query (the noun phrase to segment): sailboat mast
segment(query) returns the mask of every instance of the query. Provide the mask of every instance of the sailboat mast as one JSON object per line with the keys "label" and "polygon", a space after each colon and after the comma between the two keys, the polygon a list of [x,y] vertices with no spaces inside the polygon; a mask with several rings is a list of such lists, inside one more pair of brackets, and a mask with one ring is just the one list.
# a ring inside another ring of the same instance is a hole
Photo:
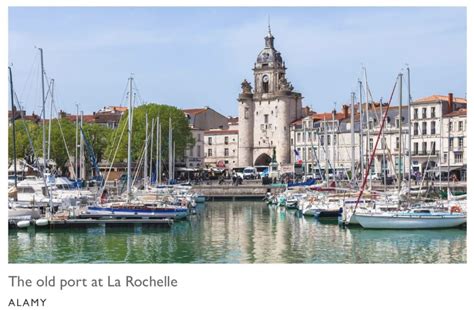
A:
{"label": "sailboat mast", "polygon": [[[387,190],[387,183],[386,179],[387,175],[387,168],[386,153],[385,155],[386,149],[386,142],[384,133],[385,127],[382,130],[382,143],[381,147],[382,151],[382,169],[384,185],[384,192],[388,191]],[[380,102],[380,111],[381,119],[383,116],[383,101],[381,97]]]}
{"label": "sailboat mast", "polygon": [[[370,125],[369,116],[369,93],[368,84],[367,71],[365,67],[364,68],[365,80],[365,84],[366,104],[366,121],[367,135],[366,148],[367,164],[369,160],[369,155],[371,151],[369,145],[370,147],[370,128],[369,123]],[[369,189],[372,190],[372,178],[369,178]],[[372,167],[368,167],[369,171],[372,172]]]}
{"label": "sailboat mast", "polygon": [[334,103],[334,109],[332,115],[332,139],[332,150],[333,164],[332,162],[333,170],[333,178],[335,182],[336,180],[336,166],[337,168],[336,161],[336,124],[335,120],[336,108],[336,103]]}
{"label": "sailboat mast", "polygon": [[46,170],[47,165],[46,158],[46,147],[45,143],[46,139],[45,117],[46,113],[45,107],[45,103],[46,97],[45,99],[44,78],[44,66],[43,53],[43,49],[39,48],[40,53],[41,69],[41,73],[42,93],[42,109],[43,113],[42,122],[43,127],[42,138],[42,143],[43,159],[44,165],[43,172],[47,171]]}
{"label": "sailboat mast", "polygon": [[79,106],[80,105],[76,104],[76,125],[75,144],[75,167],[76,179],[79,179],[79,174],[78,157],[78,141],[79,125]]}
{"label": "sailboat mast", "polygon": [[148,183],[147,181],[148,175],[147,176],[148,173],[148,113],[146,113],[145,122],[145,145],[144,154],[143,179],[145,185],[149,184]]}
{"label": "sailboat mast", "polygon": [[359,126],[360,146],[360,173],[363,177],[365,164],[364,163],[365,158],[364,155],[364,143],[363,122],[363,113],[362,92],[362,81],[360,80],[358,81],[359,85]]}
{"label": "sailboat mast", "polygon": [[81,111],[80,118],[80,127],[81,131],[80,138],[80,162],[80,174],[81,178],[85,180],[85,170],[84,151],[84,138],[82,132],[83,134],[83,111]]}
{"label": "sailboat mast", "polygon": [[329,163],[328,150],[329,148],[327,144],[328,140],[327,135],[327,131],[328,133],[327,127],[326,118],[324,118],[324,129],[323,144],[324,142],[324,138],[326,141],[324,150],[325,152],[325,158],[326,162],[325,165],[326,183],[327,185],[325,186],[329,186]]}
{"label": "sailboat mast", "polygon": [[161,118],[157,117],[157,153],[156,162],[157,180],[158,184],[161,184],[162,181],[161,176],[161,126],[160,119]]}
{"label": "sailboat mast", "polygon": [[306,148],[306,138],[307,138],[306,134],[306,130],[305,121],[302,122],[303,130],[303,144],[304,142],[303,148],[303,152],[304,170],[304,175],[307,175],[307,165]]}
{"label": "sailboat mast", "polygon": [[13,151],[13,159],[14,175],[14,179],[15,189],[17,186],[17,179],[16,152],[16,130],[15,123],[16,111],[14,103],[14,96],[13,85],[12,72],[11,67],[8,67],[9,71],[10,89],[11,103],[12,117],[11,122],[12,120],[12,131]]}
{"label": "sailboat mast", "polygon": [[51,138],[52,120],[52,114],[54,102],[54,79],[51,79],[51,92],[50,109],[50,113],[49,122],[48,127],[49,125],[48,134],[48,142],[47,159],[48,163],[50,161],[51,143]]}
{"label": "sailboat mast", "polygon": [[130,202],[131,194],[131,185],[132,181],[131,176],[132,173],[131,168],[131,138],[132,124],[133,102],[133,77],[129,77],[129,99],[128,122],[128,135],[127,158],[127,202]]}
{"label": "sailboat mast", "polygon": [[401,152],[402,144],[402,76],[403,76],[400,72],[399,77],[399,135],[398,156],[398,172],[399,176],[398,181],[398,191],[400,192],[401,188],[401,184],[403,176],[402,175],[402,166],[401,168],[402,162],[402,150]]}
{"label": "sailboat mast", "polygon": [[412,101],[411,92],[410,73],[410,69],[407,65],[408,92],[408,163],[408,172],[409,176],[408,181],[408,188],[410,191],[411,187],[412,163],[412,157],[411,146],[412,148],[411,141],[411,133],[412,135],[411,128],[411,99]]}
{"label": "sailboat mast", "polygon": [[351,91],[351,176],[352,182],[355,178],[355,139],[354,120],[354,103],[355,93]]}
{"label": "sailboat mast", "polygon": [[172,160],[173,152],[172,133],[172,121],[170,116],[169,121],[169,127],[168,134],[169,132],[168,145],[168,160],[169,168],[168,170],[169,174],[168,179],[168,184],[171,184],[171,181],[173,177]]}
{"label": "sailboat mast", "polygon": [[152,166],[153,168],[153,155],[154,137],[154,130],[155,122],[153,118],[152,121],[150,135],[150,160],[149,165],[150,165],[149,169],[150,185],[151,183],[153,171]]}

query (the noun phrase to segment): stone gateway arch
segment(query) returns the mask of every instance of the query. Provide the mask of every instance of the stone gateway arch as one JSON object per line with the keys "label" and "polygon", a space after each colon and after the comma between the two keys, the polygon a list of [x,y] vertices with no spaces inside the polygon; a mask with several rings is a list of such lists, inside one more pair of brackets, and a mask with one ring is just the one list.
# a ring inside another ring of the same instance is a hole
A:
{"label": "stone gateway arch", "polygon": [[287,80],[285,63],[282,59],[281,54],[274,47],[274,38],[269,27],[269,31],[265,39],[265,46],[258,56],[253,68],[255,90],[245,79],[242,84],[242,90],[238,97],[239,113],[239,166],[244,167],[259,163],[267,163],[269,156],[273,151],[276,146],[276,161],[280,164],[286,164],[290,162],[290,123],[302,117],[302,93],[294,92],[292,84]]}
{"label": "stone gateway arch", "polygon": [[272,159],[268,154],[264,153],[263,153],[257,157],[255,161],[254,166],[267,166],[271,163]]}

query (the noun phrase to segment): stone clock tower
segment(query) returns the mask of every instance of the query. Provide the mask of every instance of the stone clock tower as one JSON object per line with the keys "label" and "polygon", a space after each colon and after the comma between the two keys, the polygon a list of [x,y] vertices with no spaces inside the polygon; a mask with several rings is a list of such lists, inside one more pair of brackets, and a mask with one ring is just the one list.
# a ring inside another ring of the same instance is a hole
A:
{"label": "stone clock tower", "polygon": [[302,117],[302,94],[293,91],[293,86],[286,80],[286,67],[281,55],[274,47],[274,38],[269,27],[268,33],[265,39],[265,46],[258,56],[253,69],[255,90],[245,79],[242,84],[242,91],[238,96],[239,108],[239,166],[266,165],[270,162],[274,147],[276,150],[276,159],[279,164],[286,164],[290,162],[290,125],[293,121]]}

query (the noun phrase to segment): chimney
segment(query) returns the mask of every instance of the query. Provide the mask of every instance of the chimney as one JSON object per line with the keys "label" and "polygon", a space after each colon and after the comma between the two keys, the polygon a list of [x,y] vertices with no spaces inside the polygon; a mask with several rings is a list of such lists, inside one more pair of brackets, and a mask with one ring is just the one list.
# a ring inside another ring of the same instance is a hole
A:
{"label": "chimney", "polygon": [[453,112],[453,93],[449,93],[448,96],[448,109],[447,113],[449,113]]}
{"label": "chimney", "polygon": [[342,106],[344,118],[345,119],[349,117],[349,107],[348,105],[344,105]]}

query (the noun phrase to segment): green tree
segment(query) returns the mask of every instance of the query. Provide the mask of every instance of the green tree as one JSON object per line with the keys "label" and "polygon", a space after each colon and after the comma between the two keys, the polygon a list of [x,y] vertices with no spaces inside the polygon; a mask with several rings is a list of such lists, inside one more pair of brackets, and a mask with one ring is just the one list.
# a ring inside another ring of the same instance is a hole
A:
{"label": "green tree", "polygon": [[[30,145],[27,132],[28,131],[32,139],[35,140],[35,136],[37,135],[39,130],[39,126],[35,123],[30,121],[20,120],[15,120],[16,134],[16,152],[17,158],[25,158],[33,155]],[[9,126],[8,137],[8,156],[9,160],[13,160],[13,130],[12,126]]]}
{"label": "green tree", "polygon": [[[66,119],[54,119],[51,125],[51,148],[50,155],[51,159],[55,161],[59,170],[63,173],[67,172],[67,168],[70,164],[68,156],[68,152],[72,159],[75,155],[75,138],[76,131],[74,123]],[[25,126],[28,130],[33,143],[36,156],[43,157],[42,141],[43,139],[42,128],[42,124],[39,125],[29,121],[16,120],[16,138],[17,158],[31,158],[33,154],[26,131]],[[113,130],[107,127],[96,124],[84,124],[83,129],[86,137],[91,145],[97,159],[99,161],[101,160],[109,143],[109,139]],[[13,155],[12,126],[9,127],[9,159],[12,159]],[[49,124],[46,122],[46,139],[48,138]],[[88,157],[86,153],[86,163],[88,163]],[[32,160],[28,160],[32,164]]]}
{"label": "green tree", "polygon": [[111,128],[98,124],[91,123],[93,124],[83,124],[83,130],[87,139],[92,147],[98,163],[104,158],[108,146],[111,142],[110,141],[113,131]]}
{"label": "green tree", "polygon": [[[173,133],[173,139],[175,143],[176,158],[182,158],[187,147],[192,146],[194,143],[187,119],[181,109],[172,106],[149,103],[133,109],[132,136],[132,161],[138,160],[141,156],[145,141],[145,124],[146,114],[148,114],[149,126],[149,132],[151,128],[152,119],[156,120],[159,115],[161,126],[162,159],[165,163],[168,159],[168,146],[169,119],[171,116]],[[121,134],[124,129],[124,126],[128,126],[128,110],[122,117],[117,129],[110,139],[114,142],[109,144],[106,153],[108,159],[112,159]],[[125,161],[127,158],[127,130],[126,127],[117,152],[116,161]],[[153,158],[155,158],[155,152],[153,152]],[[156,135],[156,126],[154,133]]]}

